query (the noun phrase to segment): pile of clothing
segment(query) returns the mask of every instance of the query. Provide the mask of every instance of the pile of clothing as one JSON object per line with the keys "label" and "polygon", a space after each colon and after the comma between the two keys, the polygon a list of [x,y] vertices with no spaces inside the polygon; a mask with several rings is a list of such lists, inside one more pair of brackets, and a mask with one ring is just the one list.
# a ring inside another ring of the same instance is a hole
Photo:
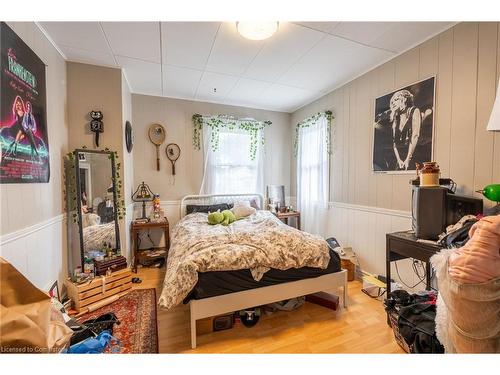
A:
{"label": "pile of clothing", "polygon": [[389,314],[397,314],[397,327],[392,328],[400,334],[406,343],[411,353],[444,353],[444,349],[436,336],[435,327],[437,291],[425,291],[418,294],[410,294],[404,290],[395,290],[389,294],[387,299],[384,302],[386,310]]}
{"label": "pile of clothing", "polygon": [[457,249],[444,249],[430,258],[436,274],[440,291],[437,306],[437,313],[436,326],[437,335],[448,353],[500,353],[500,215],[484,217],[473,225],[468,233],[470,240],[463,246]]}

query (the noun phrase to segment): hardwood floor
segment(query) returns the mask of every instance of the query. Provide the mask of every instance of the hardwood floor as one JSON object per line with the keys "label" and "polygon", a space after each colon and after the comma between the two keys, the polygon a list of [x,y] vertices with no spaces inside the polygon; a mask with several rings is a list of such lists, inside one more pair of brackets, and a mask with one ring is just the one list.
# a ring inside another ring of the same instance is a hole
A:
{"label": "hardwood floor", "polygon": [[[315,304],[307,302],[297,310],[290,312],[277,312],[271,315],[263,315],[257,325],[249,329],[242,325],[236,326],[231,329],[198,336],[197,349],[190,349],[190,334],[189,307],[185,305],[178,306],[169,311],[158,308],[159,353],[404,353],[395,340],[392,330],[386,323],[386,316],[381,301],[372,299],[361,292],[361,283],[357,281],[349,282],[349,306],[347,310],[341,309],[336,312]],[[156,288],[157,298],[160,294],[164,275],[164,269],[148,268],[139,268],[138,275],[142,280],[142,284],[134,284],[136,288]]]}

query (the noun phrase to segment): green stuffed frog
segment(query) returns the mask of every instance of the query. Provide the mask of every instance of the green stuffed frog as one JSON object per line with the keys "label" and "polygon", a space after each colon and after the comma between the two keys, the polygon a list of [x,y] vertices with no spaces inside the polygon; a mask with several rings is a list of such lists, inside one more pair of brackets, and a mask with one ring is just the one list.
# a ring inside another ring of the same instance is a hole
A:
{"label": "green stuffed frog", "polygon": [[226,226],[234,222],[236,219],[232,211],[228,210],[221,211],[219,210],[215,212],[209,212],[208,215],[208,224],[213,225],[221,224],[225,226]]}

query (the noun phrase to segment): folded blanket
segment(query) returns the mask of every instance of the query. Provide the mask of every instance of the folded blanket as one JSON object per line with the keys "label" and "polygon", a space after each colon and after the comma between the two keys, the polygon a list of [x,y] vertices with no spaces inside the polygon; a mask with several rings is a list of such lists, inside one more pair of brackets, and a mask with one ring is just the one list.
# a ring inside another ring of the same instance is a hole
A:
{"label": "folded blanket", "polygon": [[255,280],[259,280],[270,268],[285,270],[290,268],[313,267],[326,269],[330,258],[327,243],[322,238],[303,232],[284,224],[271,213],[267,211],[257,211],[256,213],[227,226],[207,224],[207,213],[196,213],[188,215],[179,221],[173,229],[171,245],[168,256],[166,273],[162,292],[159,301],[160,306],[170,308],[181,302],[195,285],[198,279],[198,272],[250,269]]}
{"label": "folded blanket", "polygon": [[462,247],[451,253],[449,261],[449,275],[458,282],[467,283],[482,283],[496,278],[500,278],[500,215],[485,217],[473,225],[469,233],[470,240]]}

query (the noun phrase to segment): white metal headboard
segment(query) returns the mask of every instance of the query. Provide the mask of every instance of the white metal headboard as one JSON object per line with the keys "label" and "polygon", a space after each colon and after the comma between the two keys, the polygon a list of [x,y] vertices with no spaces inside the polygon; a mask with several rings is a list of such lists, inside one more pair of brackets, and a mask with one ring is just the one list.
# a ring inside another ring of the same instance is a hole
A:
{"label": "white metal headboard", "polygon": [[263,203],[264,201],[262,194],[255,193],[253,194],[225,194],[203,195],[189,195],[182,198],[180,208],[180,218],[183,218],[186,214],[186,206],[191,204],[198,205],[207,205],[225,203],[232,203],[243,200],[246,201],[251,201],[252,199],[256,199],[259,205],[260,209],[264,209]]}

